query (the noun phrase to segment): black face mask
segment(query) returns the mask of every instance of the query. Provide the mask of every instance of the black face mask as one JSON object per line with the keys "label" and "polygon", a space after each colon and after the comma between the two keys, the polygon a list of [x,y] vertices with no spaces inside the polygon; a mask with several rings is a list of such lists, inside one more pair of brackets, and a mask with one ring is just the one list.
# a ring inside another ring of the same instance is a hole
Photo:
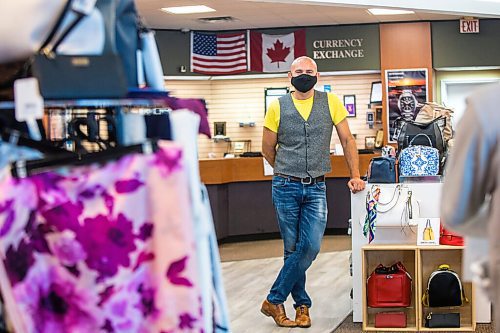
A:
{"label": "black face mask", "polygon": [[292,77],[291,82],[294,87],[299,91],[303,93],[307,92],[313,88],[317,82],[317,76],[313,76],[306,74],[302,74],[296,77]]}

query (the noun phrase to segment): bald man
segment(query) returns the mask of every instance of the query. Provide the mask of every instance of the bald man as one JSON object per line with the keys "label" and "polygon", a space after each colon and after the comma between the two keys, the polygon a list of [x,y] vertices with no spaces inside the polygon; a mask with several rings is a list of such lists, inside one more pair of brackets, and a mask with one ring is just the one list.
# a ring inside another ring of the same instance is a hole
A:
{"label": "bald man", "polygon": [[[354,193],[364,189],[365,184],[360,178],[357,148],[346,119],[347,111],[336,94],[313,90],[319,76],[315,61],[308,57],[298,57],[292,64],[288,76],[295,91],[274,101],[270,106],[266,114],[263,132],[262,151],[265,158],[275,168],[272,183],[272,196],[284,245],[284,264],[267,297],[262,306],[261,311],[264,315],[272,317],[279,327],[311,327],[309,312],[312,302],[305,289],[306,272],[319,252],[322,239],[327,221],[327,208],[325,175],[331,171],[331,164],[329,155],[332,132],[335,127],[344,150],[350,172],[349,189]],[[283,304],[290,293],[295,303],[296,315],[295,322],[287,318]]]}

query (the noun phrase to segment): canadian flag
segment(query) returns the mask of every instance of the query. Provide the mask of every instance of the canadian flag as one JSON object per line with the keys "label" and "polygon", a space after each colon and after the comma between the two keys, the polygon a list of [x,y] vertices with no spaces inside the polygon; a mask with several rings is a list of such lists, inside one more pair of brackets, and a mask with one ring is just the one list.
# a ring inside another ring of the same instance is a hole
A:
{"label": "canadian flag", "polygon": [[251,31],[250,34],[250,70],[262,72],[286,72],[290,70],[291,64],[295,58],[306,55],[305,29],[301,29],[289,34],[283,35],[272,35]]}

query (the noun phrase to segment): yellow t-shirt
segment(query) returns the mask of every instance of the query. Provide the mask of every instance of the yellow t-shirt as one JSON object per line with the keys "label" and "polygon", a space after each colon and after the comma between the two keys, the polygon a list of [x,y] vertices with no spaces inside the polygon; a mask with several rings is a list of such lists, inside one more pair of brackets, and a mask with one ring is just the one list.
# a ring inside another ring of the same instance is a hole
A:
{"label": "yellow t-shirt", "polygon": [[[334,93],[328,93],[328,103],[333,124],[336,125],[347,117],[348,113],[342,102],[340,100]],[[280,105],[278,99],[272,101],[268,108],[263,125],[270,130],[276,133],[278,132],[280,117]],[[312,110],[314,96],[304,100],[295,99],[292,93],[292,99],[295,106],[304,120],[308,119]]]}

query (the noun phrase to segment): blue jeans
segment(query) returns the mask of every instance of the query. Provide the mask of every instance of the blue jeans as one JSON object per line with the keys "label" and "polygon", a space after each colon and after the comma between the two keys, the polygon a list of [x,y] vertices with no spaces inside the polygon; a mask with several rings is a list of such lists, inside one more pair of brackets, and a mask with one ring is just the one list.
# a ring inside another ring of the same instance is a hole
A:
{"label": "blue jeans", "polygon": [[307,185],[278,176],[274,176],[272,183],[272,195],[281,234],[284,244],[284,264],[267,297],[268,301],[273,304],[279,304],[284,303],[290,293],[295,302],[294,307],[305,305],[311,308],[312,302],[305,289],[306,277],[306,272],[319,252],[322,238],[326,227],[327,217],[326,184],[323,182]]}

